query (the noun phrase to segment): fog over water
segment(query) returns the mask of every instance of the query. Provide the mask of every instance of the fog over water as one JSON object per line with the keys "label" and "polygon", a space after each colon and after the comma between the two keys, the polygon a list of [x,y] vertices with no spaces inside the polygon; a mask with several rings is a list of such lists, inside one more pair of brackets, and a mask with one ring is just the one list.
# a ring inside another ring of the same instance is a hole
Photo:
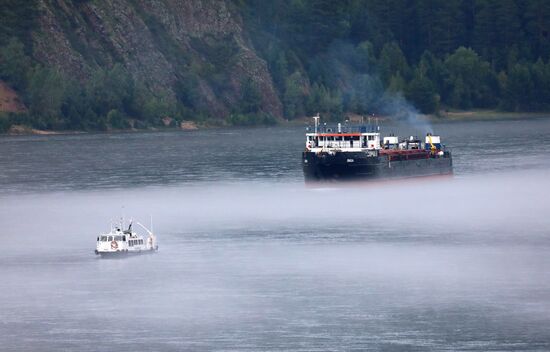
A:
{"label": "fog over water", "polygon": [[[110,350],[123,351],[146,350],[302,351],[351,350],[511,350],[538,351],[550,349],[550,166],[550,120],[437,124],[433,126],[454,154],[455,177],[317,188],[304,187],[300,166],[300,153],[304,145],[303,128],[209,130],[187,133],[154,133],[37,137],[0,137],[0,212],[2,251],[0,258],[0,350]],[[101,260],[94,256],[95,237],[122,213],[147,225],[152,214],[160,246],[158,254],[117,260]]]}

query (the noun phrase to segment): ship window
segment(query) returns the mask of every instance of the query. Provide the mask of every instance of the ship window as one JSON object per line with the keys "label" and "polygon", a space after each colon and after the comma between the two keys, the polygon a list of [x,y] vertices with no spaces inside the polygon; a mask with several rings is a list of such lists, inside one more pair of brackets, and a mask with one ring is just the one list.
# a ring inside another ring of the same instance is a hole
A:
{"label": "ship window", "polygon": [[107,236],[101,236],[101,241],[107,241]]}
{"label": "ship window", "polygon": [[115,236],[115,241],[121,241],[122,239],[122,237],[120,236]]}
{"label": "ship window", "polygon": [[109,236],[108,239],[108,241],[112,241],[113,240],[113,236]]}
{"label": "ship window", "polygon": [[371,141],[375,139],[374,136],[370,135],[368,137],[369,142],[370,141]]}

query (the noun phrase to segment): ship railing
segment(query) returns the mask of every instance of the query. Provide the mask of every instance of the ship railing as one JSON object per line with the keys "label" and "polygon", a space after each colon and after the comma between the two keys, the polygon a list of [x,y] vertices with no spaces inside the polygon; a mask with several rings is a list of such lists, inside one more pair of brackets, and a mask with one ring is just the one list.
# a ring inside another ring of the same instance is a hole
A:
{"label": "ship railing", "polygon": [[[379,132],[379,127],[372,125],[355,125],[343,124],[339,126],[337,125],[330,125],[325,124],[317,126],[317,132],[320,133],[375,133]],[[307,132],[311,133],[315,131],[314,127],[308,126],[306,129]]]}

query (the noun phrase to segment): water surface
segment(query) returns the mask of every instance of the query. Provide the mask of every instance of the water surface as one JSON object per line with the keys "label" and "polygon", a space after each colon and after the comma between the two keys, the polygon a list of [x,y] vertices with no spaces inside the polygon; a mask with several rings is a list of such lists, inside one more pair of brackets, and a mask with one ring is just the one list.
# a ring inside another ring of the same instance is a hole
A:
{"label": "water surface", "polygon": [[[0,264],[0,345],[4,351],[96,350],[315,351],[337,350],[470,351],[506,350],[541,351],[550,349],[550,255],[549,180],[550,121],[542,120],[438,124],[434,127],[454,154],[455,178],[448,180],[410,181],[352,187],[304,188],[300,166],[304,137],[302,128],[225,129],[187,132],[10,137],[0,137],[0,220],[3,225]],[[161,250],[155,255],[116,260],[98,260],[93,253],[95,237],[122,213],[147,223],[152,214]]]}

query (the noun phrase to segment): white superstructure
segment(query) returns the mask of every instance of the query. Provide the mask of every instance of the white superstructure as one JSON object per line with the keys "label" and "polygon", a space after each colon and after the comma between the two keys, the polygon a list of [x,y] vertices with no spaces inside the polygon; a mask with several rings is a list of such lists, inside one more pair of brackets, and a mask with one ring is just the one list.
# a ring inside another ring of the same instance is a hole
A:
{"label": "white superstructure", "polygon": [[332,128],[325,126],[319,129],[319,116],[314,116],[315,124],[314,133],[306,133],[306,150],[311,152],[336,151],[344,150],[348,152],[357,152],[369,150],[381,150],[381,143],[380,134],[377,130],[371,129],[370,131],[365,127],[358,130],[354,130],[349,126],[343,126],[339,122],[336,128]]}
{"label": "white superstructure", "polygon": [[132,222],[130,222],[127,230],[123,230],[123,221],[117,226],[111,226],[110,233],[100,234],[97,238],[95,253],[102,256],[110,256],[147,253],[157,251],[158,247],[156,236],[147,228],[138,222],[135,222],[146,231],[148,235],[145,237],[132,230]]}

